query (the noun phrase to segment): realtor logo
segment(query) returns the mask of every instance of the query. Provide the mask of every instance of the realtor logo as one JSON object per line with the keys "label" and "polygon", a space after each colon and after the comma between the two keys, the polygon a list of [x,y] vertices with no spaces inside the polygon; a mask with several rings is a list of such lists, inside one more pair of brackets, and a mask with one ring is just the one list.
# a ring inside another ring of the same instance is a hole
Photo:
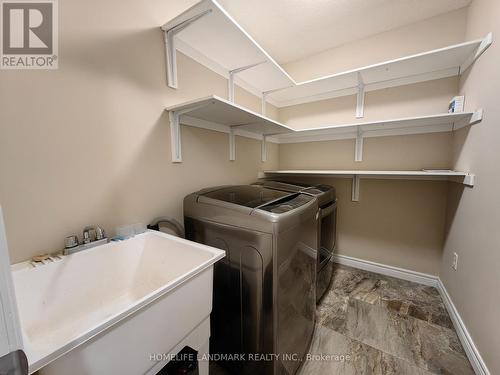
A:
{"label": "realtor logo", "polygon": [[0,50],[0,69],[58,69],[58,51],[57,4],[56,0],[0,0],[1,43]]}

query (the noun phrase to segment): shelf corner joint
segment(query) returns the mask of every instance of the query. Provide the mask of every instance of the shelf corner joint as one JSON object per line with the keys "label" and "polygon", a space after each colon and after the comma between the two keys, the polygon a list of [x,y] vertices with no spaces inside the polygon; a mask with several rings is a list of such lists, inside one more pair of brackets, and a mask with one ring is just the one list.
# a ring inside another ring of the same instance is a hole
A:
{"label": "shelf corner joint", "polygon": [[471,126],[479,123],[483,120],[484,110],[480,108],[475,111],[474,111],[470,117],[453,123],[453,131],[455,131],[467,126]]}
{"label": "shelf corner joint", "polygon": [[490,47],[493,41],[493,33],[489,32],[483,39],[478,47],[475,52],[466,59],[465,62],[460,65],[459,70],[459,74],[463,74],[485,51]]}
{"label": "shelf corner joint", "polygon": [[482,121],[484,113],[484,109],[480,108],[476,110],[471,117],[469,124],[469,125],[473,125],[478,123]]}
{"label": "shelf corner joint", "polygon": [[473,187],[475,182],[475,175],[473,174],[468,174],[466,175],[465,175],[463,180],[463,184],[468,186]]}

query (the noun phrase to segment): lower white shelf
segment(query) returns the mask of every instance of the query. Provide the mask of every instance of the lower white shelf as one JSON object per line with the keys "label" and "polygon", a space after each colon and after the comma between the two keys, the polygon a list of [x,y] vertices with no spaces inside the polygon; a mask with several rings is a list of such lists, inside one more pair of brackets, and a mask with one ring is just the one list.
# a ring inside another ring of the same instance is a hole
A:
{"label": "lower white shelf", "polygon": [[342,178],[352,178],[353,182],[352,189],[352,201],[359,201],[359,186],[361,178],[386,179],[400,179],[423,180],[446,180],[463,184],[472,187],[474,186],[475,175],[468,172],[455,171],[449,170],[423,170],[411,171],[389,170],[272,170],[259,173],[259,178],[267,177],[286,176],[332,176]]}

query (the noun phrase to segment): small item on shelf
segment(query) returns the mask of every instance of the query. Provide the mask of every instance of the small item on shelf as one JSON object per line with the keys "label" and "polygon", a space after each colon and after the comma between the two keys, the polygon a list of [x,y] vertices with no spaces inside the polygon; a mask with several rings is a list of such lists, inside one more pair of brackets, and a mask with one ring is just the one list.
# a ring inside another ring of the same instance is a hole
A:
{"label": "small item on shelf", "polygon": [[454,113],[463,112],[464,108],[465,96],[461,95],[463,96],[456,96],[450,101],[448,109],[449,113]]}

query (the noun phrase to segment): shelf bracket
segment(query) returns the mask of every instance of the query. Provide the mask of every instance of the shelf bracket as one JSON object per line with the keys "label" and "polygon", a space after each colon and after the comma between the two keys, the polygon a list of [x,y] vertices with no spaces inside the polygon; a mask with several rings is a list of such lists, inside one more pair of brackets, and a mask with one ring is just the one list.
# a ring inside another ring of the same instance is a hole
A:
{"label": "shelf bracket", "polygon": [[241,72],[262,64],[267,62],[265,61],[264,61],[256,63],[252,64],[238,68],[229,71],[228,74],[229,74],[228,81],[228,99],[230,102],[234,102],[234,83],[235,75]]}
{"label": "shelf bracket", "polygon": [[360,125],[357,128],[357,132],[355,144],[355,162],[361,162],[363,159],[363,133]]}
{"label": "shelf bracket", "polygon": [[174,43],[173,33],[169,31],[164,31],[164,38],[166,58],[166,64],[167,82],[168,86],[172,88],[177,89],[178,85],[177,80],[177,71],[176,54],[175,41]]}
{"label": "shelf bracket", "polygon": [[261,106],[262,104],[261,110],[261,114],[265,116],[266,114],[267,98],[268,92],[263,92],[262,95],[262,101]]}
{"label": "shelf bracket", "polygon": [[181,137],[181,132],[180,128],[181,118],[182,115],[206,106],[206,104],[199,104],[185,109],[174,111],[169,111],[169,115],[171,136],[171,143],[172,163],[182,163]]}
{"label": "shelf bracket", "polygon": [[356,119],[357,118],[362,118],[364,117],[364,113],[365,91],[365,84],[364,84],[362,76],[360,72],[358,72],[357,75],[358,80],[357,93]]}
{"label": "shelf bracket", "polygon": [[175,112],[169,112],[170,125],[171,139],[171,143],[172,163],[182,163],[181,137],[180,130],[179,113]]}
{"label": "shelf bracket", "polygon": [[229,132],[229,159],[230,161],[234,161],[236,160],[235,143],[235,139],[234,128],[232,127],[230,127]]}
{"label": "shelf bracket", "polygon": [[359,198],[360,182],[360,176],[358,175],[354,175],[352,179],[352,201],[355,202],[359,202]]}
{"label": "shelf bracket", "polygon": [[261,146],[261,158],[262,162],[266,162],[267,160],[267,136],[265,135],[263,135]]}
{"label": "shelf bracket", "polygon": [[233,74],[230,70],[228,80],[228,99],[229,101],[234,103],[235,98],[234,89],[235,89],[234,84],[234,72]]}
{"label": "shelf bracket", "polygon": [[176,89],[178,88],[177,75],[177,64],[176,53],[175,40],[174,38],[176,34],[184,29],[197,20],[206,15],[212,12],[212,9],[208,9],[203,12],[188,19],[169,29],[162,29],[164,36],[165,49],[166,59],[167,83],[169,87]]}

